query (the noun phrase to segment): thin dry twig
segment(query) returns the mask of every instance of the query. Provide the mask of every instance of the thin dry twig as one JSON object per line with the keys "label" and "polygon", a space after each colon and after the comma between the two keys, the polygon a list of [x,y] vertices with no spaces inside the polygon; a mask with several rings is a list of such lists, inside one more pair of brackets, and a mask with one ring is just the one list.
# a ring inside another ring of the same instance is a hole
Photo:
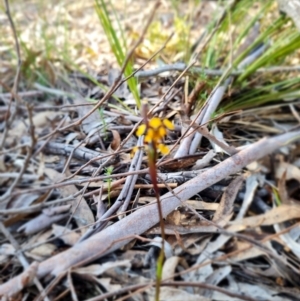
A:
{"label": "thin dry twig", "polygon": [[17,72],[15,77],[13,89],[13,93],[17,94],[17,89],[19,81],[20,71],[22,62],[21,57],[20,47],[19,43],[15,26],[10,12],[9,1],[7,0],[4,1],[5,5],[5,11],[8,17],[11,28],[13,33],[15,44],[18,62],[17,63]]}
{"label": "thin dry twig", "polygon": [[[9,0],[4,0],[5,6],[5,11],[9,20],[10,26],[12,30],[15,43],[16,52],[18,61],[17,64],[17,68],[13,87],[11,91],[11,96],[8,109],[7,112],[5,122],[5,126],[2,138],[0,145],[0,149],[2,149],[4,145],[7,135],[12,123],[14,120],[16,116],[20,102],[19,103],[20,98],[16,96],[16,104],[12,113],[8,113],[11,109],[12,104],[12,100],[18,92],[18,86],[21,68],[22,63],[21,58],[20,47],[15,27],[10,11]],[[6,86],[4,83],[0,82],[2,86]],[[10,90],[9,88],[8,91]]]}
{"label": "thin dry twig", "polygon": [[27,169],[29,163],[34,150],[35,144],[36,144],[35,129],[34,124],[32,118],[32,110],[30,106],[29,105],[27,106],[29,118],[29,126],[30,140],[30,144],[27,148],[27,153],[21,169],[19,173],[18,177],[16,177],[14,181],[10,187],[7,190],[0,198],[0,202],[6,201],[6,202],[11,198],[12,192],[18,184],[22,178],[23,175]]}

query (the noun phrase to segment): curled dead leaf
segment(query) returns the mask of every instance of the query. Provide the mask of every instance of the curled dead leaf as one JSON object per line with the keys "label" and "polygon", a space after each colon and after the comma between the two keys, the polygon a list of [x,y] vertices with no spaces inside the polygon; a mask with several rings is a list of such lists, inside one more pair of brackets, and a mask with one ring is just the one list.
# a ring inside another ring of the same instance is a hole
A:
{"label": "curled dead leaf", "polygon": [[121,138],[119,132],[115,130],[111,130],[113,137],[113,139],[110,145],[111,149],[114,151],[116,151],[120,145],[121,143]]}
{"label": "curled dead leaf", "polygon": [[299,183],[300,181],[300,169],[294,165],[286,162],[281,161],[277,166],[276,171],[276,175],[275,175],[277,179],[281,179],[285,172],[285,176],[286,180],[296,179]]}

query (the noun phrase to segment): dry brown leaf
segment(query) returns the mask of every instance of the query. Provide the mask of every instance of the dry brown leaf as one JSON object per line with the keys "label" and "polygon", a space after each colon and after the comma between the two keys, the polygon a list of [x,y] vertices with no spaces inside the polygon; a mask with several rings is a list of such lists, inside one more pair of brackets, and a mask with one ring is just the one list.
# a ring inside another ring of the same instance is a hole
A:
{"label": "dry brown leaf", "polygon": [[[45,112],[41,112],[35,113],[32,119],[35,129],[39,129],[39,128],[43,129],[49,127],[49,120],[53,120],[58,114],[57,112],[51,111],[43,111]],[[28,118],[24,121],[20,121],[15,127],[13,127],[12,131],[16,136],[21,137],[26,131],[30,123]]]}
{"label": "dry brown leaf", "polygon": [[19,232],[23,232],[27,235],[33,234],[45,229],[49,227],[53,224],[68,217],[70,213],[66,213],[64,212],[69,211],[70,207],[70,205],[63,205],[65,206],[61,206],[50,208],[44,209],[41,214],[34,218],[29,221],[20,227],[19,227],[17,231]]}
{"label": "dry brown leaf", "polygon": [[184,158],[173,159],[169,162],[165,162],[164,165],[164,169],[168,170],[169,171],[176,171],[187,168],[194,165],[197,161],[199,156],[195,155],[197,156],[187,156]]}
{"label": "dry brown leaf", "polygon": [[[244,251],[239,252],[236,254],[232,256],[230,256],[230,260],[237,262],[249,259],[259,257],[257,256],[265,255],[265,252],[261,249],[253,247],[252,246],[250,243],[243,241],[241,241],[237,240],[235,244],[235,251],[242,250],[243,250]],[[246,249],[245,248],[247,249],[245,250],[242,249]]]}
{"label": "dry brown leaf", "polygon": [[[39,204],[43,202],[48,198],[51,192],[50,190],[45,193],[39,196],[39,195],[34,193],[30,194],[24,194],[20,195],[16,198],[15,202],[13,198],[13,204],[10,203],[9,206],[14,206],[11,208],[27,208],[33,203],[35,204]],[[30,213],[18,213],[20,214],[13,215],[8,217],[4,222],[5,226],[9,226],[14,224],[19,221],[23,220],[26,216],[30,215]]]}
{"label": "dry brown leaf", "polygon": [[[213,273],[213,269],[212,264],[208,263],[205,264],[205,265],[191,273],[187,274],[186,278],[184,278],[188,281],[192,281],[203,282]],[[203,262],[208,261],[209,256],[213,253],[208,249],[206,250],[210,253],[200,254],[200,255],[197,260],[196,264],[193,266],[195,266]]]}
{"label": "dry brown leaf", "polygon": [[176,256],[171,256],[173,257],[168,258],[165,262],[163,266],[162,277],[163,281],[165,279],[171,278],[173,279],[175,272],[177,266],[180,260],[180,257]]}
{"label": "dry brown leaf", "polygon": [[107,207],[103,201],[102,198],[102,189],[100,193],[100,194],[96,196],[97,195],[93,195],[93,199],[95,204],[96,204],[97,209],[96,220],[99,220],[105,213],[107,209]]}
{"label": "dry brown leaf", "polygon": [[128,126],[132,125],[132,121],[131,121],[128,119],[123,115],[121,115],[121,112],[120,114],[117,118],[116,120],[117,124]]}
{"label": "dry brown leaf", "polygon": [[49,243],[45,243],[32,249],[30,252],[26,252],[26,255],[31,258],[33,258],[37,261],[41,261],[48,257],[49,257],[54,254],[54,253],[57,248],[54,244]]}
{"label": "dry brown leaf", "polygon": [[[95,128],[101,125],[102,125],[102,121],[101,121],[99,113],[96,111],[86,117],[82,123],[82,128],[84,133],[88,134]],[[90,102],[87,101],[82,97],[78,94],[78,98],[73,98],[73,103],[75,104],[74,108],[75,108],[78,114],[79,118],[81,118],[88,114],[91,110]],[[76,106],[79,105],[81,106]]]}
{"label": "dry brown leaf", "polygon": [[[213,123],[210,133],[217,139],[226,145],[229,146],[225,140],[224,137],[223,133],[220,131],[216,123]],[[211,144],[215,153],[225,153],[229,154],[226,151],[219,146],[217,145],[212,141],[210,141]]]}
{"label": "dry brown leaf", "polygon": [[219,204],[218,203],[214,203],[201,201],[187,200],[186,203],[194,209],[197,210],[201,210],[216,211],[219,206]]}
{"label": "dry brown leaf", "polygon": [[115,130],[111,130],[113,137],[113,139],[110,145],[110,148],[114,151],[116,151],[119,147],[121,143],[121,138],[119,132]]}
{"label": "dry brown leaf", "polygon": [[0,262],[1,264],[7,262],[8,258],[15,255],[15,248],[10,244],[5,243],[1,245],[0,246]]}
{"label": "dry brown leaf", "polygon": [[289,204],[291,201],[288,195],[288,192],[286,188],[286,173],[283,173],[282,177],[278,180],[278,191],[281,203],[284,204]]}
{"label": "dry brown leaf", "polygon": [[281,161],[277,166],[275,175],[277,179],[281,179],[285,173],[285,177],[286,179],[287,180],[295,179],[300,182],[300,169],[294,165],[291,164],[286,162]]}
{"label": "dry brown leaf", "polygon": [[238,213],[236,217],[236,219],[240,219],[244,217],[250,206],[253,200],[255,193],[256,190],[259,184],[258,179],[259,181],[260,174],[255,173],[250,175],[249,175],[246,180],[246,189],[244,197]]}
{"label": "dry brown leaf", "polygon": [[[198,234],[193,234],[181,236],[180,237],[181,242],[179,243],[183,245],[183,247],[182,247],[179,245],[181,249],[185,250],[188,254],[195,255],[199,255],[204,249],[207,243],[205,239],[204,239],[197,233]],[[174,253],[177,254],[178,254],[177,250],[175,249]],[[174,236],[174,240],[176,239]]]}
{"label": "dry brown leaf", "polygon": [[[284,242],[285,247],[289,249],[300,259],[300,244],[291,236],[290,232],[280,235],[280,239]],[[279,224],[274,224],[274,228],[277,234],[285,230],[286,226],[285,227],[284,223],[277,223]]]}
{"label": "dry brown leaf", "polygon": [[0,155],[0,172],[6,172],[7,170],[5,163],[5,157],[4,155]]}
{"label": "dry brown leaf", "polygon": [[225,226],[227,223],[231,218],[233,210],[233,205],[238,192],[243,182],[243,178],[244,177],[240,176],[234,179],[229,185],[224,192],[218,207],[213,218],[213,222],[218,224],[220,226]]}
{"label": "dry brown leaf", "polygon": [[[94,223],[94,216],[91,210],[86,201],[83,197],[79,196],[78,196],[72,200],[68,203],[72,205],[72,209],[73,216],[79,228],[80,227],[81,227]],[[67,185],[69,186],[64,186],[57,189],[60,191],[62,197],[69,197],[76,194],[79,190],[74,186],[76,185]],[[59,173],[53,169],[46,168],[45,172],[50,179],[56,182],[58,182],[64,179],[66,175]]]}
{"label": "dry brown leaf", "polygon": [[[191,294],[183,290],[178,288],[168,287],[161,287],[160,294],[160,300],[163,301],[201,301],[211,301],[211,299],[208,299],[199,295],[193,294]],[[147,291],[151,301],[155,300],[154,294],[155,296],[155,289],[151,289]]]}
{"label": "dry brown leaf", "polygon": [[166,218],[166,222],[169,224],[174,225],[180,225],[181,218],[181,214],[179,210],[175,210],[169,214]]}
{"label": "dry brown leaf", "polygon": [[123,261],[107,262],[103,264],[95,264],[84,267],[75,268],[73,271],[79,274],[87,274],[94,275],[98,276],[101,275],[108,270],[114,268],[119,267],[123,267],[130,268],[131,266],[130,260],[121,260]]}
{"label": "dry brown leaf", "polygon": [[289,220],[300,218],[300,206],[296,204],[290,204],[288,205],[284,204],[274,208],[264,214],[253,216],[247,217],[243,219],[229,222],[229,226],[227,230],[232,231],[241,231],[248,228],[254,228],[260,226],[268,226],[272,225]]}
{"label": "dry brown leaf", "polygon": [[79,234],[66,228],[66,227],[54,224],[52,226],[52,233],[53,233],[55,237],[57,237],[63,241],[66,245],[70,245],[71,246],[75,245],[78,240],[79,240],[80,236]]}
{"label": "dry brown leaf", "polygon": [[130,260],[133,269],[134,268],[140,268],[144,267],[144,263],[145,257],[147,253],[146,250],[136,250],[132,249],[125,252],[121,253],[119,257],[117,257],[121,260]]}
{"label": "dry brown leaf", "polygon": [[94,279],[101,285],[104,287],[107,292],[112,292],[116,291],[116,292],[122,288],[123,287],[119,284],[110,283],[113,281],[111,280],[113,279],[104,277],[98,278],[95,277]]}
{"label": "dry brown leaf", "polygon": [[16,209],[17,208],[27,207],[37,200],[40,195],[39,193],[31,193],[29,194],[23,194],[19,195],[15,198],[12,199],[7,206],[7,208],[11,209],[12,208]]}
{"label": "dry brown leaf", "polygon": [[38,155],[39,159],[39,164],[37,172],[37,174],[39,178],[39,179],[43,179],[44,175],[45,165],[45,161],[46,159],[43,153],[41,151]]}
{"label": "dry brown leaf", "polygon": [[[125,80],[113,94],[119,98],[120,98],[128,100],[130,97],[131,99],[133,98],[127,86],[127,84]],[[110,68],[109,70],[108,77],[108,85],[111,86],[114,84],[114,83],[118,78],[120,74],[120,72],[118,69],[114,68]]]}

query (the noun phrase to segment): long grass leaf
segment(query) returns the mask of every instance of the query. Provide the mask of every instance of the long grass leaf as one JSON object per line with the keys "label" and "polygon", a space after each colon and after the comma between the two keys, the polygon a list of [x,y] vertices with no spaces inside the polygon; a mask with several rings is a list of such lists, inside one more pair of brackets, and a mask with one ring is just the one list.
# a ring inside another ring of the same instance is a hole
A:
{"label": "long grass leaf", "polygon": [[[120,67],[122,66],[125,60],[126,56],[124,46],[125,44],[123,40],[122,46],[114,28],[111,20],[109,16],[109,12],[106,4],[104,0],[95,0],[96,6],[95,5],[97,15],[98,15],[101,24],[104,30],[106,36],[109,42],[111,48]],[[127,83],[132,94],[135,100],[137,107],[140,108],[140,100],[137,82],[137,79],[133,77],[129,78]],[[132,61],[129,61],[125,68],[124,73],[124,77],[129,77],[133,72],[133,65]],[[122,34],[122,29],[120,28],[118,29]],[[119,26],[121,24],[118,22]]]}

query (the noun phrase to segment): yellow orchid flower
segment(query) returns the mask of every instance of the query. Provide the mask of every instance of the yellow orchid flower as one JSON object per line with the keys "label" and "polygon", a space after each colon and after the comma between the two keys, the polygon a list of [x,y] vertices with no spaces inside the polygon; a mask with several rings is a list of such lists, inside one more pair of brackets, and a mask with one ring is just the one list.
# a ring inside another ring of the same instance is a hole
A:
{"label": "yellow orchid flower", "polygon": [[144,143],[149,145],[151,144],[156,150],[161,152],[164,156],[165,155],[169,153],[169,149],[168,148],[164,143],[164,139],[167,134],[167,130],[174,130],[174,126],[172,122],[167,119],[162,120],[158,117],[154,117],[149,120],[148,125],[143,124],[139,126],[136,132],[136,135],[139,136],[145,135],[144,142]]}

